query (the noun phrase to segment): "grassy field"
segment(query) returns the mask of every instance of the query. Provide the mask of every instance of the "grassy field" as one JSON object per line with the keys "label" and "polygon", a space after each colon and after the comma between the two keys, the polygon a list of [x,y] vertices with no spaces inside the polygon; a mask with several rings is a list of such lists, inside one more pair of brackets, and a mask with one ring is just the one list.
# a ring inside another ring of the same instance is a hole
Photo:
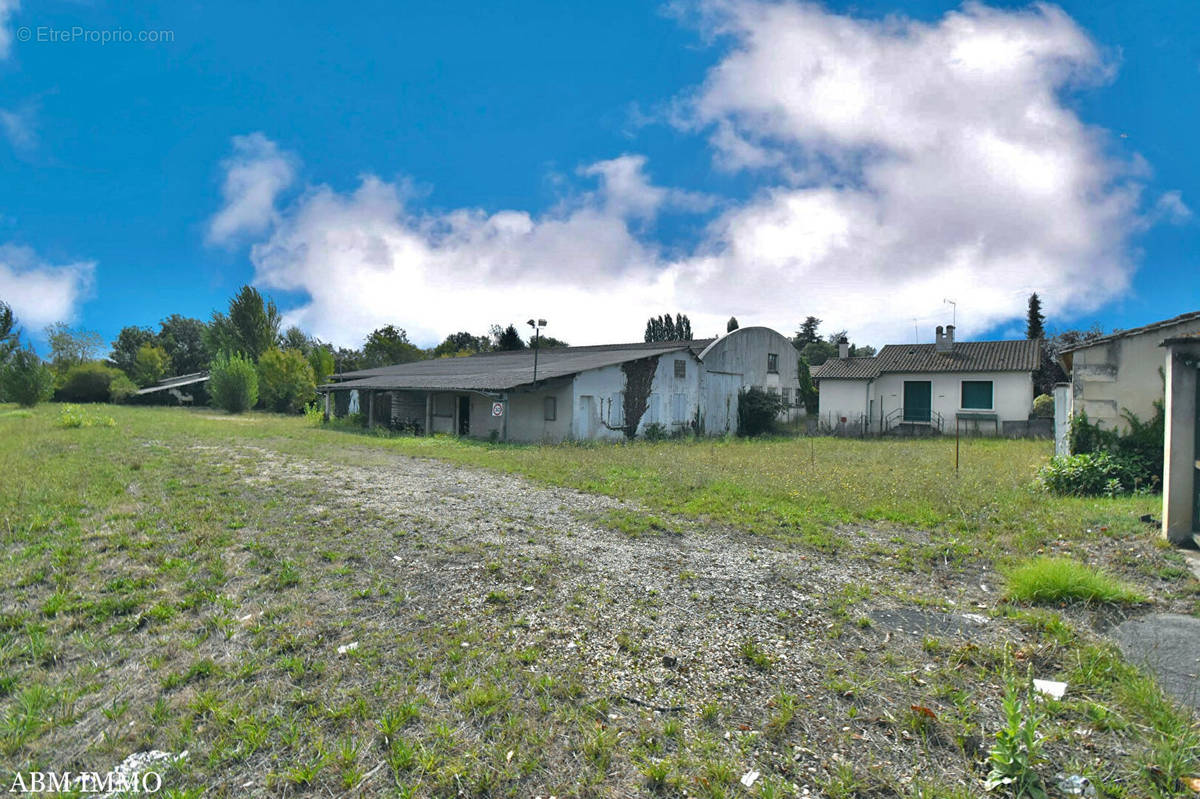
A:
{"label": "grassy field", "polygon": [[499,446],[461,439],[401,437],[381,440],[381,445],[399,452],[521,474],[551,484],[635,500],[664,513],[702,518],[761,534],[800,541],[821,550],[835,552],[850,545],[842,530],[846,525],[881,524],[930,530],[933,541],[919,553],[906,550],[902,556],[1007,559],[1060,540],[1085,541],[1097,535],[1144,533],[1141,515],[1161,513],[1161,499],[1155,496],[1113,499],[1051,498],[1034,486],[1035,470],[1053,454],[1049,441],[965,439],[959,445],[959,469],[955,469],[954,439],[870,441],[825,438],[758,441],[727,439],[623,445]]}
{"label": "grassy field", "polygon": [[[1071,680],[1073,699],[1047,703],[1045,729],[1061,766],[1090,769],[1112,795],[1175,795],[1180,777],[1199,770],[1200,739],[1191,720],[1163,699],[1156,686],[1086,628],[1114,606],[1068,605],[1042,610],[996,598],[979,610],[993,618],[994,632],[972,645],[930,635],[909,649],[885,647],[865,610],[872,591],[805,589],[823,598],[808,620],[821,637],[810,683],[757,638],[741,637],[732,656],[745,670],[731,682],[761,704],[738,708],[714,694],[680,717],[599,698],[550,633],[528,645],[508,645],[536,611],[559,606],[597,640],[613,640],[612,662],[628,668],[660,656],[650,643],[663,607],[650,595],[636,625],[610,630],[602,586],[557,597],[568,563],[507,555],[490,544],[437,537],[435,520],[391,517],[368,502],[337,500],[339,471],[370,467],[360,481],[385,480],[392,457],[405,455],[523,475],[542,483],[633,501],[597,514],[596,522],[628,539],[680,536],[688,525],[743,531],[835,570],[840,562],[878,576],[878,596],[946,609],[959,588],[933,589],[991,579],[1035,553],[1102,562],[1127,587],[1104,598],[1195,613],[1196,583],[1139,517],[1161,508],[1159,498],[1054,499],[1033,488],[1034,471],[1051,453],[1046,442],[964,440],[956,474],[953,441],[731,440],[609,446],[502,446],[448,439],[391,438],[313,427],[300,418],[130,407],[87,406],[73,419],[52,404],[28,412],[0,405],[0,575],[7,590],[0,610],[0,776],[7,788],[15,771],[109,768],[136,750],[188,751],[164,779],[164,795],[621,795],[646,791],[672,795],[791,795],[793,785],[809,784],[828,795],[970,796],[979,792],[979,746],[997,729],[1002,685],[1032,667]],[[490,588],[461,610],[429,584],[400,585],[385,566],[392,550],[451,564],[475,561]],[[841,760],[793,770],[826,729],[852,752],[877,733],[940,766],[914,778]],[[323,470],[282,479],[257,477],[265,463],[323,463]],[[705,600],[690,571],[677,577],[679,603]],[[737,781],[752,763],[763,763],[763,775],[748,792]],[[1089,754],[1074,755],[1073,729],[1087,727]],[[554,543],[555,530],[521,531],[530,544]],[[784,627],[800,617],[778,614],[760,623]],[[799,626],[780,640],[799,641]]]}

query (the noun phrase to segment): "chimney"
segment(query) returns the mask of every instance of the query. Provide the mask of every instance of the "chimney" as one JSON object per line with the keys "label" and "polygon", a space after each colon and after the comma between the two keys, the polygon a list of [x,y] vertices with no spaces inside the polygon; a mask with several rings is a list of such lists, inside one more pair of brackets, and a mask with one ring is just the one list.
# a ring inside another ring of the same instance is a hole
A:
{"label": "chimney", "polygon": [[952,351],[953,345],[953,326],[948,326],[946,329],[939,325],[936,329],[935,334],[935,352],[940,353],[948,353]]}
{"label": "chimney", "polygon": [[849,357],[849,344],[847,338],[843,336],[838,340],[838,358],[844,360]]}

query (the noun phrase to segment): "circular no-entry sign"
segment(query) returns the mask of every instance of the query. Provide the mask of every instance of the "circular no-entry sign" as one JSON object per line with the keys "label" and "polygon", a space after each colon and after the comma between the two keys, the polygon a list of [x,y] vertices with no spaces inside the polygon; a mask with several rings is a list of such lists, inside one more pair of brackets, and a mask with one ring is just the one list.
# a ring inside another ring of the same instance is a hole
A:
{"label": "circular no-entry sign", "polygon": [[503,415],[504,411],[504,403],[500,402],[494,402],[492,405],[492,417],[499,417]]}

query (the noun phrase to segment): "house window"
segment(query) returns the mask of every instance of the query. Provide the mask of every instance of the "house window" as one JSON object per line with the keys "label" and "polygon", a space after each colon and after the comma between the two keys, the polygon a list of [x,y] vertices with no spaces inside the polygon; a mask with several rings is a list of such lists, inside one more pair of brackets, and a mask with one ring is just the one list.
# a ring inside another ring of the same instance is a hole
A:
{"label": "house window", "polygon": [[544,397],[544,420],[549,421],[556,421],[556,397]]}
{"label": "house window", "polygon": [[993,409],[993,381],[971,381],[963,380],[961,386],[961,408],[968,409],[989,410]]}
{"label": "house window", "polygon": [[768,353],[767,358],[767,372],[773,374],[778,374],[778,354],[774,353]]}
{"label": "house window", "polygon": [[686,361],[681,359],[676,359],[674,362],[674,378],[686,378]]}
{"label": "house window", "polygon": [[782,389],[782,395],[783,403],[784,407],[791,407],[791,389],[786,387]]}

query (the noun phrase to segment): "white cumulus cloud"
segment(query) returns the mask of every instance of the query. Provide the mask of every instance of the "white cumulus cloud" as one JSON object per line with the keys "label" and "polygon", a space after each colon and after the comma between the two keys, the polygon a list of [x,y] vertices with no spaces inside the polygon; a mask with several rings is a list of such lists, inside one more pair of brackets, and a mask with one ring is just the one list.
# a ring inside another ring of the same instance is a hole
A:
{"label": "white cumulus cloud", "polygon": [[[1107,132],[1086,125],[1063,98],[1068,92],[1108,81],[1113,71],[1094,42],[1066,14],[1051,5],[1010,12],[970,3],[930,24],[892,16],[882,22],[835,14],[811,4],[716,0],[701,4],[703,25],[727,50],[694,90],[676,104],[675,123],[708,138],[715,168],[751,173],[760,188],[748,200],[716,204],[713,198],[654,184],[644,155],[628,154],[579,168],[578,178],[589,184],[549,211],[461,209],[435,213],[416,208],[402,187],[370,176],[348,194],[317,185],[280,210],[276,198],[293,181],[295,160],[260,133],[235,140],[235,156],[226,162],[225,208],[213,221],[210,238],[221,242],[240,232],[265,231],[251,252],[259,285],[308,295],[288,318],[323,338],[350,345],[382,323],[404,325],[415,339],[429,344],[454,331],[541,316],[551,319],[551,334],[578,344],[637,338],[648,314],[688,312],[699,335],[721,331],[731,313],[743,324],[769,324],[785,331],[810,313],[872,345],[911,340],[914,317],[923,330],[950,320],[945,298],[956,299],[960,331],[967,336],[1021,316],[1028,293],[1038,291],[1057,320],[1096,308],[1128,289],[1132,273],[1131,238],[1156,219],[1188,214],[1178,194],[1164,193],[1157,215],[1141,199],[1139,159],[1116,157]],[[691,251],[670,256],[653,240],[654,220],[667,209],[699,212],[720,207]]]}
{"label": "white cumulus cloud", "polygon": [[727,296],[729,283],[754,285],[763,297],[771,286],[801,314],[809,311],[876,342],[911,339],[913,316],[931,325],[947,313],[944,298],[956,299],[963,333],[983,330],[1021,313],[1026,295],[1037,290],[1060,316],[1094,308],[1126,289],[1131,275],[1127,238],[1138,226],[1139,189],[1126,166],[1110,157],[1103,132],[1087,127],[1060,97],[1076,84],[1103,81],[1111,74],[1096,46],[1068,16],[1050,5],[1010,13],[971,3],[931,24],[896,18],[873,22],[829,13],[816,5],[727,2],[709,6],[708,25],[735,44],[686,104],[687,124],[709,132],[718,164],[726,168],[764,170],[773,185],[744,206],[730,210],[712,224],[708,252],[679,267],[699,279],[678,281],[685,299],[709,306]]}
{"label": "white cumulus cloud", "polygon": [[82,261],[53,265],[37,255],[33,249],[22,245],[2,244],[0,248],[0,299],[10,305],[17,320],[27,333],[36,335],[43,327],[54,322],[71,320],[76,314],[81,303],[88,295],[92,287],[95,263],[91,261]]}
{"label": "white cumulus cloud", "polygon": [[276,201],[279,195],[291,185],[295,177],[295,164],[293,159],[281,151],[276,144],[259,131],[243,136],[236,136],[232,138],[233,154],[221,164],[225,172],[221,191],[224,202],[222,208],[210,220],[206,241],[211,244],[229,244],[242,234],[260,234],[267,230],[277,218]]}
{"label": "white cumulus cloud", "polygon": [[624,163],[618,159],[595,167],[600,186],[541,216],[509,210],[489,214],[474,208],[433,215],[407,208],[401,186],[366,176],[356,190],[345,195],[323,186],[310,189],[285,214],[269,239],[252,247],[258,283],[268,288],[307,292],[311,301],[289,312],[288,319],[324,339],[355,345],[373,328],[390,323],[405,327],[413,339],[431,343],[458,329],[484,332],[490,323],[520,322],[532,315],[551,318],[553,336],[578,341],[612,336],[636,338],[651,308],[670,310],[673,293],[654,248],[639,241],[630,231],[628,216],[644,216],[672,199],[644,179],[638,158]]}

